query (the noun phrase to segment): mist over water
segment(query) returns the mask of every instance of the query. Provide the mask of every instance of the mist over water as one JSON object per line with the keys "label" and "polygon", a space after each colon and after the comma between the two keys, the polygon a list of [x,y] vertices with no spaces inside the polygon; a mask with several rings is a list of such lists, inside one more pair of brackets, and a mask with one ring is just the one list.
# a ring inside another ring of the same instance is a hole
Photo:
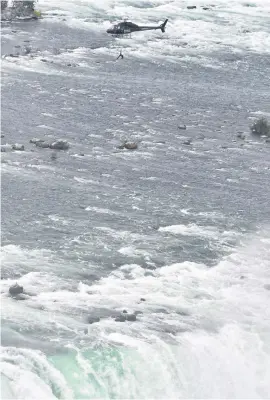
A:
{"label": "mist over water", "polygon": [[[1,169],[1,273],[2,334],[1,345],[1,394],[3,399],[267,399],[270,395],[270,234],[269,143],[250,135],[250,125],[255,118],[270,116],[270,73],[269,60],[270,38],[270,9],[267,1],[256,0],[251,3],[220,0],[208,10],[203,10],[204,2],[198,1],[193,11],[186,8],[196,3],[159,0],[151,2],[137,0],[71,1],[39,1],[38,6],[44,17],[41,21],[2,23],[2,144],[23,143],[25,151],[3,151]],[[112,38],[105,33],[109,25],[126,17],[139,25],[158,24],[169,17],[167,32],[138,32],[127,38]],[[52,150],[39,148],[28,142],[33,138],[40,138],[50,142],[60,138],[68,140],[71,149],[57,152],[52,158]],[[8,296],[8,288],[16,282],[24,287],[25,295],[21,301]],[[138,149],[133,151],[118,149],[125,140],[138,143]],[[136,315],[136,321],[116,322],[123,311]],[[125,59],[115,61],[121,49]],[[240,131],[246,136],[245,141],[236,137]],[[8,55],[18,52],[18,58]],[[31,51],[25,55],[26,45]]]}

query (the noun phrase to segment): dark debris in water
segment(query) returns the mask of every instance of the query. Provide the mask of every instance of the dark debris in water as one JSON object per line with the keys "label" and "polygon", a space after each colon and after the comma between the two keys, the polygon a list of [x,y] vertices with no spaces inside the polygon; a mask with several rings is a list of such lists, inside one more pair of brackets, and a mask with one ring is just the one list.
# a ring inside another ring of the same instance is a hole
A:
{"label": "dark debris in water", "polygon": [[100,317],[93,317],[89,316],[87,319],[87,323],[90,324],[91,324],[95,323],[100,322]]}
{"label": "dark debris in water", "polygon": [[117,322],[125,322],[126,320],[126,316],[125,315],[121,315],[115,318],[116,323]]}
{"label": "dark debris in water", "polygon": [[137,320],[137,316],[136,318],[135,312],[134,314],[130,314],[126,312],[127,313],[123,313],[117,317],[115,319],[116,322],[120,322],[131,321],[133,322]]}
{"label": "dark debris in water", "polygon": [[16,283],[16,284],[13,285],[9,288],[9,292],[11,296],[15,296],[20,294],[23,293],[23,286],[21,286]]}

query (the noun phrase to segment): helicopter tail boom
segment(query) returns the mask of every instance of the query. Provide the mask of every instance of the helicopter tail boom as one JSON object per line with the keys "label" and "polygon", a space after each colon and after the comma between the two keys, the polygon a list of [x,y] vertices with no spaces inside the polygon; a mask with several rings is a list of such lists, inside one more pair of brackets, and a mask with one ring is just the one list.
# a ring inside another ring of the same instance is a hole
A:
{"label": "helicopter tail boom", "polygon": [[165,28],[168,21],[168,19],[166,19],[163,24],[160,25],[160,28],[163,34],[165,32]]}

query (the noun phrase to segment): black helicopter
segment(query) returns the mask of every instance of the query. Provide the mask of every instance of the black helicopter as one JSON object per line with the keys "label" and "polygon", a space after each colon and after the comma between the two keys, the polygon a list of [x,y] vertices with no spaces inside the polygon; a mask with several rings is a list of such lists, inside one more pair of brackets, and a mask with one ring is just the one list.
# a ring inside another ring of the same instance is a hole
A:
{"label": "black helicopter", "polygon": [[155,30],[160,29],[163,33],[165,32],[165,28],[168,21],[168,19],[166,19],[161,25],[157,26],[139,26],[131,22],[126,21],[118,23],[119,24],[114,25],[110,28],[107,31],[108,34],[117,35],[131,34],[133,32],[151,30]]}

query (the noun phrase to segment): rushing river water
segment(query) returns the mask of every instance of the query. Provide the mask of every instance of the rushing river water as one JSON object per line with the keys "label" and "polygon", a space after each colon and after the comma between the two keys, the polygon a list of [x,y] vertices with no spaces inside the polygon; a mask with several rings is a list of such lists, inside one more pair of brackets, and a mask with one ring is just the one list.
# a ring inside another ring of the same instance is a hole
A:
{"label": "rushing river water", "polygon": [[[266,399],[270,396],[270,144],[250,134],[250,125],[255,118],[270,116],[270,7],[267,0],[248,2],[219,0],[208,10],[203,10],[198,0],[196,9],[187,10],[192,1],[142,0],[65,1],[53,2],[43,0],[38,3],[44,17],[41,21],[2,23],[2,144],[24,143],[25,151],[1,152],[2,238],[2,283],[1,287],[2,321],[1,377],[2,399],[185,399],[189,398]],[[129,38],[112,38],[105,33],[110,23],[126,17],[139,24],[157,24],[169,17],[166,32],[135,33]],[[52,150],[39,148],[28,142],[34,137],[51,141],[62,138],[70,142],[70,150],[57,152],[55,160]],[[24,301],[9,297],[8,288],[16,282],[24,287]],[[138,150],[131,151],[117,148],[125,140],[138,143]],[[123,311],[136,314],[136,321],[116,322]],[[115,60],[122,48],[124,59]],[[237,138],[238,132],[244,132],[245,140]],[[19,57],[5,56],[17,52]]]}

